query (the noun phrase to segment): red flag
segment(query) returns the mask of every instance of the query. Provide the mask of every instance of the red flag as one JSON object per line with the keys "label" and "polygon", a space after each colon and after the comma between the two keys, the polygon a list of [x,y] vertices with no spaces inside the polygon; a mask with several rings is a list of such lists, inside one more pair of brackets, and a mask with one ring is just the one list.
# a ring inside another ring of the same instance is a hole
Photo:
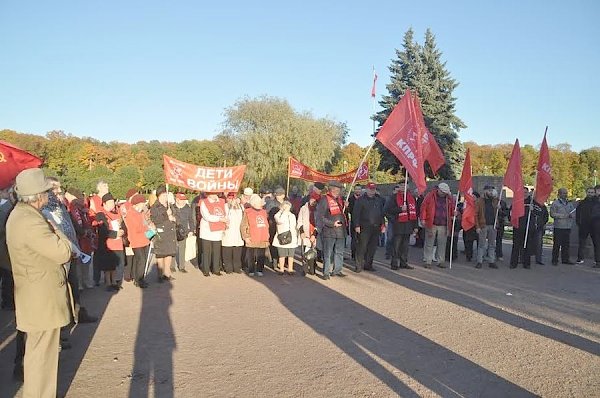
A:
{"label": "red flag", "polygon": [[34,155],[8,143],[0,140],[0,189],[4,189],[7,188],[13,184],[16,177],[22,170],[40,167],[43,162],[42,160]]}
{"label": "red flag", "polygon": [[400,163],[404,166],[415,183],[420,194],[425,191],[426,187],[425,175],[423,165],[424,161],[423,154],[423,145],[422,130],[416,122],[414,104],[411,98],[411,90],[407,90],[400,101],[395,107],[375,137],[399,159]]}
{"label": "red flag", "polygon": [[503,185],[509,188],[513,191],[513,195],[511,217],[511,222],[514,228],[519,226],[519,218],[525,215],[524,195],[520,148],[518,138],[514,145],[512,152],[504,178]]}
{"label": "red flag", "polygon": [[377,75],[375,72],[374,68],[373,71],[373,76],[374,74],[373,84],[371,92],[371,97],[375,98],[376,94],[376,84],[378,76]]}
{"label": "red flag", "polygon": [[476,199],[473,193],[472,173],[470,151],[468,148],[466,155],[459,184],[459,192],[464,196],[464,204],[462,218],[462,228],[466,231],[472,228],[476,225],[475,218],[476,217],[475,204]]}
{"label": "red flag", "polygon": [[537,167],[537,175],[534,196],[536,201],[541,204],[545,203],[553,190],[552,170],[550,160],[550,156],[545,132],[540,151]]}
{"label": "red flag", "polygon": [[425,125],[423,114],[418,96],[415,96],[413,99],[416,116],[416,120],[423,132],[423,155],[425,160],[429,162],[432,170],[435,174],[445,163],[445,157],[434,137],[430,132]]}

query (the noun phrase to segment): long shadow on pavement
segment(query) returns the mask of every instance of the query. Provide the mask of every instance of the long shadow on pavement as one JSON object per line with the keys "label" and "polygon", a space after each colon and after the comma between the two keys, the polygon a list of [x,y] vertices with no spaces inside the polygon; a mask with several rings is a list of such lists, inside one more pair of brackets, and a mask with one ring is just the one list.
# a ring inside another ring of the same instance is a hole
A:
{"label": "long shadow on pavement", "polygon": [[134,364],[129,393],[129,397],[135,398],[142,397],[148,397],[150,392],[150,386],[153,385],[155,398],[174,398],[173,361],[173,353],[176,347],[175,335],[169,313],[169,309],[172,304],[171,292],[172,288],[171,283],[164,283],[157,289],[142,289],[142,304],[134,354]]}
{"label": "long shadow on pavement", "polygon": [[[378,358],[437,394],[446,397],[480,396],[493,397],[523,397],[536,396],[530,392],[411,330],[310,278],[294,278],[292,285],[284,285],[276,278],[266,277],[260,281],[276,295],[284,306],[299,319],[329,340],[399,395],[405,397],[415,397],[419,395],[374,358]],[[314,298],[320,298],[317,303]]]}
{"label": "long shadow on pavement", "polygon": [[[456,291],[427,283],[411,277],[410,271],[398,271],[407,275],[399,274],[391,271],[383,270],[376,275],[377,276],[419,293],[444,300],[493,318],[504,323],[523,329],[535,334],[557,341],[590,353],[596,355],[600,355],[600,344],[577,335],[535,321],[506,311],[486,303],[474,297],[460,293]],[[379,262],[379,266],[385,265]]]}
{"label": "long shadow on pavement", "polygon": [[[112,296],[100,288],[82,292],[82,302],[90,314],[98,317],[97,323],[79,325],[73,329],[70,337],[71,349],[65,350],[60,353],[59,362],[57,396],[62,398],[66,395],[81,364]],[[12,376],[16,347],[16,323],[14,319],[14,312],[2,311],[0,315],[0,358],[0,397],[15,397],[23,384],[13,380]]]}

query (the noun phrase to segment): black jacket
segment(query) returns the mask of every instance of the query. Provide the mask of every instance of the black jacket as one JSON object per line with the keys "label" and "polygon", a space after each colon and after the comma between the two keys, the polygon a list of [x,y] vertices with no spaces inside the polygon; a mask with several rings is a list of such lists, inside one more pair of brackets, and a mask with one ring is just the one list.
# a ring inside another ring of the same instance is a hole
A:
{"label": "black jacket", "polygon": [[[411,220],[404,222],[399,222],[397,221],[390,224],[393,226],[393,235],[408,235],[412,233],[415,228],[417,228],[417,220]],[[393,194],[387,198],[384,210],[388,220],[397,220],[398,216],[401,212],[401,208],[397,205],[396,194]]]}
{"label": "black jacket", "polygon": [[596,197],[586,197],[578,203],[576,211],[576,224],[580,227],[589,227],[591,223],[591,214],[594,203],[597,202]]}
{"label": "black jacket", "polygon": [[[344,212],[345,209],[341,209],[341,214],[335,215],[331,215],[327,199],[327,195],[323,195],[317,205],[315,219],[317,226],[317,230],[322,238],[345,238],[347,229],[347,224]],[[337,221],[342,221],[342,226],[336,228],[333,224]]]}
{"label": "black jacket", "polygon": [[380,227],[384,222],[384,202],[378,194],[370,198],[368,195],[364,195],[356,201],[352,214],[353,224],[354,227],[360,227],[375,226]]}
{"label": "black jacket", "polygon": [[190,232],[195,232],[196,228],[196,223],[192,208],[186,203],[185,206],[181,208],[174,206],[172,208],[174,217],[175,215],[177,225],[181,227],[183,233],[186,235]]}

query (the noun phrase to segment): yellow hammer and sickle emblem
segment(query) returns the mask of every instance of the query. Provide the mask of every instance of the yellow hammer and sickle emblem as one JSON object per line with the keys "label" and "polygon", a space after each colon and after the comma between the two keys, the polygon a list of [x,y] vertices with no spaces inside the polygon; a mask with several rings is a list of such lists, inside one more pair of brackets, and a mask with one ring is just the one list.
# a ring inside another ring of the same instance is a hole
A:
{"label": "yellow hammer and sickle emblem", "polygon": [[7,162],[7,160],[6,160],[4,155],[1,151],[0,153],[0,163],[5,162]]}

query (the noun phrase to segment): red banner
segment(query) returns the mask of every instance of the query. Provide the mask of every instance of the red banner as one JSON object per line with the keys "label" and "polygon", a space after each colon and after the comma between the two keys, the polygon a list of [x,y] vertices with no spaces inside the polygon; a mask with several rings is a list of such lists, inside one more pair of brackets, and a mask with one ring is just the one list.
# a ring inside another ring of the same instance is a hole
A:
{"label": "red banner", "polygon": [[41,159],[23,150],[4,141],[0,141],[0,189],[4,189],[9,187],[13,184],[16,177],[23,170],[31,168],[37,168],[41,166],[43,162]]}
{"label": "red banner", "polygon": [[400,162],[406,169],[412,178],[420,194],[426,190],[426,184],[424,168],[423,143],[423,131],[418,124],[416,120],[416,112],[414,108],[414,103],[411,99],[411,90],[407,90],[400,101],[395,107],[378,132],[376,138],[397,157]]}
{"label": "red banner", "polygon": [[246,165],[230,167],[208,167],[193,165],[177,160],[163,154],[165,182],[168,184],[177,186],[192,190],[207,192],[238,192],[246,169]]}
{"label": "red banner", "polygon": [[521,161],[521,157],[519,141],[518,138],[514,145],[506,172],[504,178],[503,185],[509,188],[513,191],[513,195],[511,215],[511,222],[514,228],[518,228],[519,224],[519,218],[525,215],[524,192]]}
{"label": "red banner", "polygon": [[356,181],[364,181],[369,179],[369,168],[366,162],[361,165],[361,167],[345,173],[336,175],[331,175],[320,172],[311,168],[292,157],[289,158],[288,174],[290,178],[295,178],[302,179],[307,181],[327,183],[334,180],[343,183],[352,183],[356,174],[357,176]]}
{"label": "red banner", "polygon": [[550,160],[550,155],[545,132],[539,155],[537,167],[537,175],[535,189],[534,193],[535,199],[538,203],[543,204],[546,202],[553,189],[553,185],[552,170]]}
{"label": "red banner", "polygon": [[461,225],[465,231],[469,230],[476,225],[475,219],[476,215],[475,202],[476,200],[473,194],[473,189],[472,176],[470,150],[468,148],[466,155],[459,184],[459,192],[464,196],[464,204]]}
{"label": "red banner", "polygon": [[425,124],[419,99],[416,95],[413,99],[413,101],[416,117],[416,121],[421,128],[423,139],[423,154],[424,160],[428,161],[433,172],[433,173],[437,173],[441,167],[445,164],[445,158],[442,151],[434,137],[430,132],[425,125]]}

